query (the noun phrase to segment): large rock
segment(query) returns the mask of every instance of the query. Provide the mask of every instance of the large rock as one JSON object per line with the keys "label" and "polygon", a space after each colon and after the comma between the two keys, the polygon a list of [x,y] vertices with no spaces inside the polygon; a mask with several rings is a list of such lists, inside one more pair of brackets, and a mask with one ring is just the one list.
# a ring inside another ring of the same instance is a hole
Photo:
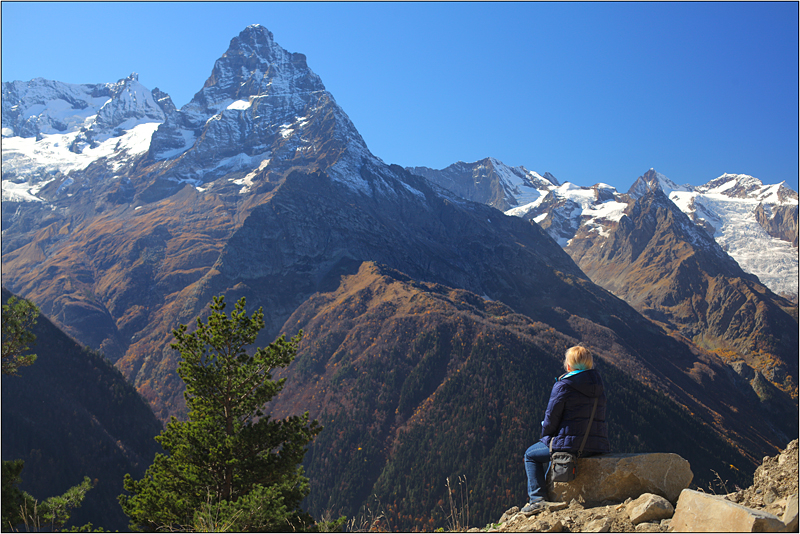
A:
{"label": "large rock", "polygon": [[785,524],[777,517],[763,511],[751,509],[732,502],[722,497],[687,489],[681,492],[671,524],[672,531],[677,532],[781,532],[785,531]]}
{"label": "large rock", "polygon": [[645,522],[657,521],[671,518],[674,513],[674,508],[672,504],[663,497],[647,492],[629,504],[626,510],[631,521],[635,525]]}
{"label": "large rock", "polygon": [[648,492],[659,495],[674,503],[678,500],[682,490],[688,487],[693,477],[688,461],[673,453],[650,453],[646,454],[609,454],[579,459],[577,465],[577,478],[569,483],[550,483],[550,500],[568,502],[574,499],[588,503],[601,503],[605,501],[621,502],[629,498],[635,499]]}

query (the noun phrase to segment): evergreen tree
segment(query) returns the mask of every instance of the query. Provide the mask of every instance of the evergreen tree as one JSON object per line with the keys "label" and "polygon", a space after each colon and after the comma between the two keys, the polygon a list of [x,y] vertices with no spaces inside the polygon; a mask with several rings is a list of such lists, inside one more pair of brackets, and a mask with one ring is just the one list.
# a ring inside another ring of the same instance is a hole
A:
{"label": "evergreen tree", "polygon": [[[63,494],[59,496],[54,496],[39,502],[26,492],[21,490],[17,487],[21,480],[21,472],[25,463],[21,460],[2,461],[2,532],[12,532],[24,524],[27,531],[54,531],[62,529],[71,516],[72,510],[81,506],[86,494],[93,486],[89,478],[85,476],[82,483],[69,489]],[[80,528],[91,529],[91,523]]]}
{"label": "evergreen tree", "polygon": [[40,311],[32,302],[11,296],[2,307],[2,375],[16,375],[19,367],[31,365],[36,359],[36,355],[32,354],[22,355],[35,340],[36,336],[30,330],[35,323]]}
{"label": "evergreen tree", "polygon": [[2,461],[2,507],[2,531],[5,532],[23,523],[22,509],[33,508],[33,503],[34,499],[28,494],[17,487],[21,480],[21,472],[25,463],[21,460],[15,460],[11,461]]}
{"label": "evergreen tree", "polygon": [[179,351],[182,358],[177,371],[186,384],[185,396],[189,412],[187,421],[179,421],[174,417],[157,439],[169,455],[158,454],[142,480],[135,481],[127,474],[123,486],[130,495],[120,495],[120,502],[134,529],[157,530],[175,530],[289,531],[310,528],[314,520],[298,507],[310,488],[300,465],[307,446],[322,428],[316,421],[309,421],[308,413],[275,421],[262,413],[262,407],[281,390],[285,379],[273,381],[271,373],[277,367],[285,367],[293,360],[302,332],[287,342],[283,335],[269,346],[247,353],[264,324],[262,309],[247,317],[244,298],[240,298],[229,318],[224,312],[224,296],[213,298],[210,316],[205,324],[198,318],[196,331],[189,333],[184,324],[172,332],[177,342],[170,346]]}

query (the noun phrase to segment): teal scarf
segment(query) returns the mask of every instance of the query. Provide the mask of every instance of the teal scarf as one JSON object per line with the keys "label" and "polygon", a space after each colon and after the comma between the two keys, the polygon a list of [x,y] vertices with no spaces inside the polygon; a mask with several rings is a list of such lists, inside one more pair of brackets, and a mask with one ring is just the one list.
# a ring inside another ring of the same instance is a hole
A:
{"label": "teal scarf", "polygon": [[579,370],[575,370],[564,374],[556,379],[558,381],[574,375],[584,371],[587,369],[581,369]]}

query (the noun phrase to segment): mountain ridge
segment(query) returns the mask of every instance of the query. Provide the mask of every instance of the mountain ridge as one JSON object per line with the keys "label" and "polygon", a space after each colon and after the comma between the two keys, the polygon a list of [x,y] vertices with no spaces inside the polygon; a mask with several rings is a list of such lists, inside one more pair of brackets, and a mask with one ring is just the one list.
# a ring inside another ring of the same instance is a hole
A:
{"label": "mountain ridge", "polygon": [[[796,301],[798,297],[797,242],[797,193],[786,187],[784,182],[765,186],[758,178],[741,174],[724,174],[701,186],[679,185],[654,169],[649,170],[635,181],[626,193],[620,193],[611,185],[600,183],[587,187],[550,180],[552,184],[528,182],[530,190],[523,195],[514,195],[510,187],[494,186],[505,195],[503,200],[487,200],[469,188],[488,159],[469,164],[460,163],[460,173],[453,166],[440,170],[423,168],[425,177],[444,187],[454,187],[466,198],[494,205],[508,214],[532,220],[546,228],[553,238],[566,248],[580,227],[584,226],[603,236],[617,223],[627,207],[653,187],[659,188],[699,226],[703,227],[748,272],[756,275],[772,290]],[[498,173],[484,175],[499,185],[504,180]],[[496,166],[513,169],[494,159]]]}

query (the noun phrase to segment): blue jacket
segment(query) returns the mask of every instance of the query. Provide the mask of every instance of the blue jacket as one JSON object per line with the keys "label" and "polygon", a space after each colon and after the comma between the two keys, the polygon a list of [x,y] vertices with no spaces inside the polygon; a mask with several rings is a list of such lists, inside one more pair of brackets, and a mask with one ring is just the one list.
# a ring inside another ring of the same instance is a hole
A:
{"label": "blue jacket", "polygon": [[542,426],[542,442],[549,447],[551,438],[553,442],[552,450],[577,452],[585,434],[595,398],[599,398],[591,429],[584,448],[584,453],[604,453],[610,451],[605,415],[606,401],[602,379],[598,371],[592,368],[558,379],[553,386]]}

